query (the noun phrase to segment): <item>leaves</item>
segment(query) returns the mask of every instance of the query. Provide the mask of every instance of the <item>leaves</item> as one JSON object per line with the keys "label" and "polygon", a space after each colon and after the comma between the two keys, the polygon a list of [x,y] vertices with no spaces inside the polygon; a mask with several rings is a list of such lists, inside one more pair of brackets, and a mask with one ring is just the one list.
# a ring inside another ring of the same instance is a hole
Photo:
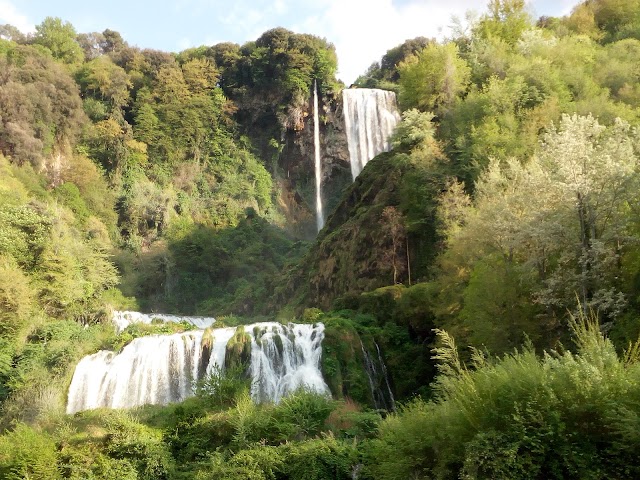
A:
{"label": "leaves", "polygon": [[459,57],[458,47],[453,43],[442,45],[431,43],[415,55],[410,56],[398,66],[400,77],[400,104],[403,109],[417,108],[423,111],[445,111],[467,87],[469,80],[470,70],[465,61]]}
{"label": "leaves", "polygon": [[409,403],[397,414],[391,414],[380,425],[378,437],[366,447],[367,471],[376,478],[395,479],[428,476],[432,478],[536,478],[543,474],[547,478],[566,478],[567,471],[577,478],[598,478],[604,475],[611,478],[622,478],[640,469],[632,443],[620,442],[619,438],[637,438],[626,426],[627,421],[636,426],[638,411],[638,365],[619,359],[612,344],[602,336],[597,321],[581,316],[573,323],[579,346],[578,352],[537,357],[530,349],[486,361],[477,362],[475,370],[460,369],[453,341],[446,333],[438,332],[445,343],[438,353],[453,369],[438,379],[440,396],[431,402],[417,400]]}

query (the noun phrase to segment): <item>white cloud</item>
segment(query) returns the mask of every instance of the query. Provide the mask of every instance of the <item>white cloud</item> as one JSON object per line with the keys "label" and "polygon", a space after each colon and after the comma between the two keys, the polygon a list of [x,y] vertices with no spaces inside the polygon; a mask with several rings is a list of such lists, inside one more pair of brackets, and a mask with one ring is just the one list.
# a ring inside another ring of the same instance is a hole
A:
{"label": "white cloud", "polygon": [[283,15],[287,13],[288,12],[288,8],[286,0],[276,0],[273,7],[274,11],[279,15]]}
{"label": "white cloud", "polygon": [[297,29],[326,37],[335,44],[339,60],[339,76],[347,83],[353,82],[357,76],[365,71],[374,61],[378,61],[387,50],[407,40],[419,36],[442,38],[451,22],[452,15],[463,16],[468,9],[484,9],[485,0],[450,0],[444,7],[439,0],[414,0],[402,6],[394,5],[393,0],[321,0],[325,11],[316,17],[305,20]]}
{"label": "white cloud", "polygon": [[562,16],[570,14],[572,10],[577,4],[582,3],[580,0],[535,0],[530,2],[532,6],[534,13],[539,16],[541,15],[556,16]]}
{"label": "white cloud", "polygon": [[236,0],[232,8],[223,15],[218,17],[219,21],[237,42],[242,43],[256,39],[268,30],[280,26],[291,29],[290,22],[291,17],[300,14],[300,12],[307,13],[304,0],[294,8],[290,0]]}
{"label": "white cloud", "polygon": [[[396,0],[314,0],[319,7],[316,15],[302,20],[293,28],[297,31],[312,33],[326,38],[335,45],[339,60],[339,77],[350,84],[374,62],[379,60],[389,49],[402,43],[406,40],[420,36],[442,38],[450,33],[449,29],[453,16],[463,19],[467,11],[485,12],[488,0],[404,0],[400,2]],[[535,14],[560,15],[567,14],[581,0],[531,0],[530,4]]]}
{"label": "white cloud", "polygon": [[18,10],[9,0],[0,0],[0,24],[10,24],[19,29],[23,33],[35,32],[35,27],[33,23],[29,21],[28,17],[20,12]]}
{"label": "white cloud", "polygon": [[180,51],[185,50],[193,46],[193,44],[191,40],[187,37],[182,37],[178,42],[178,48]]}

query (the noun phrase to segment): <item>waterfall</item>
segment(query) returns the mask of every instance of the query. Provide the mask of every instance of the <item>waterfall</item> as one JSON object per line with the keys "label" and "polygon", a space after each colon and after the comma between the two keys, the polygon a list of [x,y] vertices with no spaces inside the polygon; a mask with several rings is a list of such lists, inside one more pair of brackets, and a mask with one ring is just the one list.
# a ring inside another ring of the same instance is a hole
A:
{"label": "waterfall", "polygon": [[390,385],[389,378],[385,362],[383,360],[380,349],[376,341],[374,344],[377,352],[378,362],[384,382],[384,387],[386,387],[386,392],[388,395],[388,406],[391,406],[390,410],[395,411],[396,409],[395,399]]}
{"label": "waterfall", "polygon": [[168,323],[186,323],[191,324],[201,329],[209,328],[216,320],[211,317],[204,317],[182,316],[163,314],[148,314],[132,311],[113,311],[112,320],[116,327],[116,331],[120,334],[129,324],[138,323],[150,324],[155,322]]}
{"label": "waterfall", "polygon": [[251,395],[256,402],[271,401],[277,402],[288,393],[302,387],[320,393],[328,393],[328,388],[318,367],[321,356],[321,343],[324,336],[324,324],[291,324],[286,326],[276,323],[262,323],[249,326],[252,338],[251,361],[251,370],[252,380]]}
{"label": "waterfall", "polygon": [[[101,351],[83,358],[76,367],[68,393],[67,413],[72,414],[79,411],[101,407],[116,408],[128,408],[148,404],[165,404],[181,401],[194,394],[194,383],[213,371],[214,366],[224,369],[227,344],[236,332],[236,327],[206,330],[197,330],[171,335],[153,335],[135,339],[119,352]],[[265,322],[237,328],[245,328],[251,337],[252,346],[250,371],[252,378],[251,395],[257,401],[270,401],[277,402],[284,396],[302,387],[327,395],[329,391],[320,371],[321,346],[324,328],[322,324],[302,325]]]}
{"label": "waterfall", "polygon": [[313,104],[314,116],[314,144],[315,166],[316,194],[316,206],[317,228],[319,232],[324,225],[324,219],[321,192],[322,171],[321,166],[320,143],[319,123],[318,102],[318,90],[317,83],[314,79],[314,100]]}
{"label": "waterfall", "polygon": [[343,90],[344,115],[351,167],[352,176],[354,180],[369,160],[381,153],[390,150],[389,138],[400,119],[400,115],[397,108],[395,92],[377,89],[356,88]]}
{"label": "waterfall", "polygon": [[163,404],[183,400],[191,394],[193,381],[200,377],[200,356],[203,331],[195,331],[165,336],[150,336],[135,339],[118,354],[106,351],[101,351],[82,359],[76,368],[69,390],[68,398],[67,413],[102,407],[125,408],[147,404]]}
{"label": "waterfall", "polygon": [[378,344],[374,342],[377,354],[375,359],[360,341],[364,360],[365,371],[367,375],[372,399],[376,409],[382,409],[390,411],[395,411],[395,399],[392,392],[389,381],[386,366],[383,360]]}

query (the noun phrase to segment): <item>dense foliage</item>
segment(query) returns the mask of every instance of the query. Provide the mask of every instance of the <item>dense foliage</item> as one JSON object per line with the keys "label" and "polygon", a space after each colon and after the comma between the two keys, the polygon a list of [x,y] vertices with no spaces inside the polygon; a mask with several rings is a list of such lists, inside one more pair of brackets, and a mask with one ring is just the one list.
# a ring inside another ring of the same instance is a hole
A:
{"label": "dense foliage", "polygon": [[[66,199],[76,216],[88,216],[78,204],[84,202],[104,221],[117,253],[115,259],[123,277],[122,290],[137,297],[144,308],[190,312],[231,311],[239,307],[242,313],[262,312],[266,306],[265,277],[282,268],[284,251],[291,259],[299,249],[291,249],[292,240],[276,230],[283,225],[282,207],[283,187],[272,176],[284,175],[273,163],[270,155],[283,149],[277,145],[285,130],[300,129],[314,80],[327,92],[335,88],[336,53],[324,40],[276,28],[243,47],[227,44],[188,50],[177,55],[129,46],[116,31],[76,35],[74,27],[56,18],[46,18],[33,36],[25,36],[10,26],[3,27],[0,53],[3,75],[0,81],[0,150],[15,166],[27,163],[44,176],[44,186]],[[203,279],[191,271],[193,251],[184,248],[190,238],[223,246],[231,235],[241,236],[247,230],[238,223],[255,224],[253,217],[269,220],[267,247],[278,254],[259,261],[268,271],[255,270],[256,286],[265,293],[255,294],[253,280],[234,281],[234,277],[258,266],[246,255],[231,251],[231,256],[224,273],[214,258],[199,256],[199,267],[208,272]],[[270,112],[254,149],[250,139],[240,134],[261,131],[254,124],[256,113]],[[226,297],[218,298],[220,294],[238,298],[235,306]]]}
{"label": "dense foliage", "polygon": [[639,385],[638,343],[622,356],[618,356],[612,343],[603,337],[596,322],[582,319],[573,325],[578,352],[550,352],[538,358],[530,346],[498,359],[488,359],[479,351],[474,351],[473,368],[467,368],[461,362],[452,338],[440,331],[444,344],[436,351],[442,371],[435,384],[436,398],[432,403],[417,400],[404,406],[401,412],[390,416],[381,423],[378,437],[370,443],[367,452],[371,477],[382,479],[428,478],[439,479],[457,478],[480,479],[498,478],[521,479],[579,479],[626,478],[638,476],[640,467],[636,453]]}
{"label": "dense foliage", "polygon": [[[358,85],[396,90],[403,113],[389,152],[371,161],[343,196],[311,246],[292,236],[312,191],[311,175],[290,151],[308,130],[309,100],[315,82],[325,106],[321,124],[328,145],[342,130],[332,110],[340,101],[335,50],[326,40],[277,28],[242,46],[228,43],[194,48],[175,54],[132,47],[114,30],[78,34],[70,23],[48,17],[28,36],[7,25],[0,28],[0,476],[4,478],[388,479],[421,478],[638,478],[638,353],[640,278],[638,189],[640,150],[640,5],[637,0],[588,0],[564,18],[531,18],[523,0],[491,0],[485,13],[459,25],[445,42],[416,38],[390,50],[357,81]],[[186,325],[132,326],[117,336],[107,320],[113,307],[214,315],[230,326],[256,315],[326,324],[321,367],[334,399],[299,391],[277,405],[252,403],[244,371],[249,354],[247,335],[237,334],[228,345],[236,359],[197,385],[196,396],[178,405],[64,415],[64,399],[74,364],[84,355],[105,347],[117,351],[138,336],[183,331]]]}
{"label": "dense foliage", "polygon": [[[357,294],[395,282],[423,282],[420,310],[427,312],[418,328],[417,342],[430,341],[428,333],[435,326],[454,332],[464,344],[488,347],[494,354],[512,350],[528,336],[538,348],[552,347],[566,335],[566,311],[576,311],[578,299],[585,308],[595,308],[621,347],[640,333],[637,318],[637,221],[638,139],[637,64],[640,52],[632,27],[617,14],[633,19],[638,7],[632,0],[587,2],[562,19],[542,18],[536,25],[520,0],[491,1],[487,12],[455,31],[452,39],[439,43],[416,39],[389,51],[381,63],[386,65],[384,75],[375,69],[359,80],[366,87],[374,80],[395,81],[404,118],[396,132],[393,151],[370,162],[327,223],[330,229],[319,237],[293,281],[294,289],[285,291],[290,307],[314,305],[329,308],[340,296]],[[597,19],[587,32],[582,23],[587,13]],[[396,75],[387,72],[392,58]]]}

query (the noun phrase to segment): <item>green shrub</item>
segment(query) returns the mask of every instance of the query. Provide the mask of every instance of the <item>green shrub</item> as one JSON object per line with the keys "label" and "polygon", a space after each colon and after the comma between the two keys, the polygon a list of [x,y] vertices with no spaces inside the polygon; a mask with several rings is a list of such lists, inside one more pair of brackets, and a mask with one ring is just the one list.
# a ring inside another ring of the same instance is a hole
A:
{"label": "green shrub", "polygon": [[28,278],[12,257],[3,255],[0,255],[0,336],[9,338],[17,335],[22,329],[26,323],[28,315],[33,307],[35,295],[30,285]]}
{"label": "green shrub", "polygon": [[67,182],[60,185],[53,190],[53,194],[66,206],[71,209],[78,221],[83,225],[91,214],[77,186],[71,182]]}
{"label": "green shrub", "polygon": [[215,480],[219,479],[232,480],[274,480],[277,478],[276,474],[279,470],[282,464],[282,460],[279,452],[275,447],[263,446],[257,446],[255,447],[243,450],[227,459],[220,453],[212,454],[206,466],[200,468],[195,477],[198,480]]}
{"label": "green shrub", "polygon": [[372,438],[377,434],[378,426],[382,418],[378,411],[368,410],[363,410],[356,404],[352,400],[338,401],[337,405],[326,420],[327,427],[339,438],[354,438],[360,440],[366,438]]}
{"label": "green shrub", "polygon": [[441,373],[436,383],[437,399],[431,402],[417,400],[406,405],[398,414],[390,415],[381,423],[379,438],[370,442],[367,455],[369,474],[378,479],[433,478],[437,479],[460,478],[561,479],[634,478],[640,475],[640,465],[635,450],[640,441],[640,368],[638,346],[624,358],[618,357],[612,343],[603,337],[596,322],[583,319],[572,325],[579,353],[547,354],[539,359],[531,347],[496,360],[486,359],[476,351],[474,355],[475,370],[469,370],[461,364],[452,339],[441,333],[446,344],[435,351],[441,362]]}
{"label": "green shrub", "polygon": [[283,477],[292,480],[324,480],[328,479],[339,480],[352,480],[358,460],[357,451],[354,444],[342,442],[329,435],[324,437],[297,443],[289,443],[282,445],[279,449],[285,464],[282,467]]}
{"label": "green shrub", "polygon": [[168,478],[172,467],[172,459],[166,444],[162,440],[161,432],[150,428],[135,421],[129,414],[122,413],[108,417],[106,424],[108,442],[106,446],[106,451],[112,458],[128,460],[137,468],[139,479],[158,480]]}
{"label": "green shrub", "polygon": [[54,440],[47,434],[19,422],[13,430],[0,437],[0,478],[11,480],[31,479],[36,480],[53,480],[62,478],[58,468],[56,446]]}
{"label": "green shrub", "polygon": [[233,427],[234,432],[232,446],[236,449],[246,448],[248,445],[269,439],[272,439],[275,433],[272,428],[271,406],[267,405],[259,405],[255,404],[250,395],[247,389],[237,397],[235,406],[229,413],[230,417],[229,422]]}
{"label": "green shrub", "polygon": [[223,370],[215,366],[212,372],[197,384],[196,391],[196,395],[204,400],[207,406],[214,407],[231,406],[238,395],[244,390],[249,388],[250,381],[246,376],[243,366],[233,366]]}
{"label": "green shrub", "polygon": [[277,427],[284,439],[299,439],[313,437],[320,434],[325,428],[325,423],[327,419],[336,406],[335,402],[326,396],[309,390],[301,389],[284,398],[275,409],[274,414],[274,421],[277,422]]}

